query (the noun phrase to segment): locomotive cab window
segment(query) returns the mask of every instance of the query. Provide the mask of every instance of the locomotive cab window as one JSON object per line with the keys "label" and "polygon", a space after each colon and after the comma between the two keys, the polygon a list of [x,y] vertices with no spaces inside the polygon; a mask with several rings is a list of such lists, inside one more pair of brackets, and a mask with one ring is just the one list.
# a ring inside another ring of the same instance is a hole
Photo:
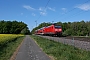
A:
{"label": "locomotive cab window", "polygon": [[55,26],[55,28],[61,28],[61,26]]}

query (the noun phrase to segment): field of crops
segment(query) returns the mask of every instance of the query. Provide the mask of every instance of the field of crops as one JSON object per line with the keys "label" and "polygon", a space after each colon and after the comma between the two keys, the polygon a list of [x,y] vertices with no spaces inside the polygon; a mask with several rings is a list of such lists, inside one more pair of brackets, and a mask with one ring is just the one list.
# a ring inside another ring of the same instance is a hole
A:
{"label": "field of crops", "polygon": [[1,46],[17,38],[21,36],[22,36],[24,35],[20,35],[10,34],[0,34],[0,46]]}
{"label": "field of crops", "polygon": [[16,34],[18,35],[14,34],[0,34],[0,60],[10,60],[10,58],[16,49],[23,40],[24,39],[24,35],[22,35]]}

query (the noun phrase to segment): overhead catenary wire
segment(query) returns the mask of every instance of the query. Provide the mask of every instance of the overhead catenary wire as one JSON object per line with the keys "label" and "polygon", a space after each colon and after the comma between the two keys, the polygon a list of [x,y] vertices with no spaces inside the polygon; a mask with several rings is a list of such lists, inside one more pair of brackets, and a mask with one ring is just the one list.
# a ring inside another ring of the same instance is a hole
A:
{"label": "overhead catenary wire", "polygon": [[[60,16],[59,17],[59,18],[64,16],[69,13],[77,9],[78,8],[74,8],[72,9]],[[81,5],[88,3],[90,0],[88,0],[83,3]],[[82,13],[80,12],[84,10],[82,10],[76,13],[79,13],[77,14]],[[73,14],[70,16],[74,16],[74,14]],[[53,20],[59,19],[57,18]],[[75,13],[75,15],[76,15],[76,14]]]}
{"label": "overhead catenary wire", "polygon": [[[66,15],[67,14],[77,9],[78,8],[74,8],[70,10],[63,15],[59,16],[59,18]],[[77,16],[77,14],[80,15],[83,11],[82,9],[80,12],[76,12],[76,14],[69,15],[71,16],[69,17],[68,18],[75,16]],[[48,0],[47,4],[45,6],[44,10],[42,12],[45,10],[48,5],[50,1],[51,0]],[[36,23],[38,19],[39,20],[41,17],[41,13],[39,16],[35,21]],[[88,3],[90,0],[88,0],[83,3],[81,5]],[[53,20],[59,19],[57,18]],[[64,19],[66,19],[65,17]]]}
{"label": "overhead catenary wire", "polygon": [[81,10],[77,12],[77,13],[65,18],[64,18],[60,20],[71,19],[73,17],[83,14],[85,12],[89,12],[87,11],[83,11]]}
{"label": "overhead catenary wire", "polygon": [[[46,3],[45,7],[43,11],[45,10],[48,5],[50,1],[51,0],[48,0],[47,5]],[[39,20],[41,16],[41,13],[38,18],[35,20]]]}

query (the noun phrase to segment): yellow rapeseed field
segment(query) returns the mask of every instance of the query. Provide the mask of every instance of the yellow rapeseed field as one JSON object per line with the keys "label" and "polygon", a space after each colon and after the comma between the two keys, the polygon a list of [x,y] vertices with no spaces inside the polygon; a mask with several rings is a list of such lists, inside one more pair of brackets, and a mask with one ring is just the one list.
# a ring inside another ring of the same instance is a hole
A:
{"label": "yellow rapeseed field", "polygon": [[19,36],[23,36],[23,35],[11,34],[0,34],[0,45],[4,44],[10,41],[15,39],[16,38],[21,37]]}

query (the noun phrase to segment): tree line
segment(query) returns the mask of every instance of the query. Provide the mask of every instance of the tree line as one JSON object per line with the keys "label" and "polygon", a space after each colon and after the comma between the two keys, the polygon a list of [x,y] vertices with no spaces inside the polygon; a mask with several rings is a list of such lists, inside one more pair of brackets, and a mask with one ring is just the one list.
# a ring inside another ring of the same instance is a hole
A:
{"label": "tree line", "polygon": [[[63,22],[58,22],[55,24],[60,25],[62,26],[63,33],[62,34],[62,35],[69,36],[86,36],[86,35],[90,36],[90,21],[86,21],[82,20],[83,21],[78,22],[80,21],[76,22],[67,22],[61,23]],[[39,26],[35,27],[32,31],[33,34],[34,32],[34,31],[40,28],[51,25],[53,23],[48,23],[42,22],[44,23],[39,24]]]}
{"label": "tree line", "polygon": [[14,21],[7,21],[1,20],[0,23],[0,34],[30,34],[30,32],[27,26],[27,24],[25,24],[25,23],[21,21],[22,22]]}

